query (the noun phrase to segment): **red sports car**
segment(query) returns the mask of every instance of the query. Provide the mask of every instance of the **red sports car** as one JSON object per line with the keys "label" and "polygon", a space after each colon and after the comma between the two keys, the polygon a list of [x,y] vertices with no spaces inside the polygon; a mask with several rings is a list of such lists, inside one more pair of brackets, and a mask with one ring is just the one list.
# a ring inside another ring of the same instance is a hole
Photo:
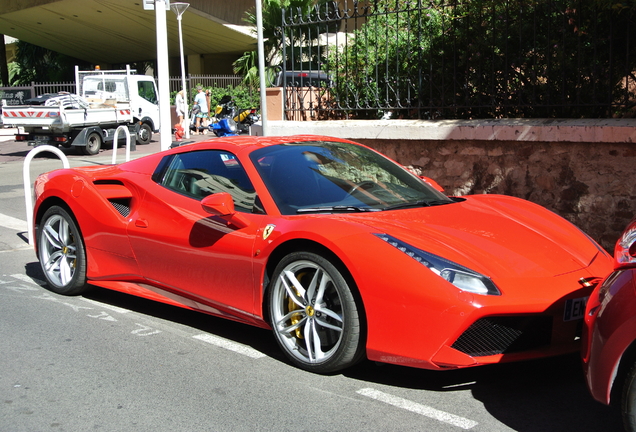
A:
{"label": "red sports car", "polygon": [[35,183],[36,203],[34,210],[37,254],[51,290],[63,294],[80,294],[92,284],[270,329],[292,363],[307,370],[328,373],[353,365],[365,356],[371,360],[431,369],[454,368],[555,355],[579,350],[583,311],[594,280],[611,272],[612,258],[578,228],[544,208],[514,197],[490,195],[449,197],[393,161],[364,146],[349,141],[321,136],[232,137],[179,147],[115,166],[97,166],[58,170],[40,176]]}
{"label": "red sports car", "polygon": [[636,218],[634,218],[618,241],[615,248],[615,269],[594,291],[587,306],[587,311],[585,319],[583,362],[589,389],[595,399],[606,404],[613,402],[621,403],[626,430],[636,431]]}

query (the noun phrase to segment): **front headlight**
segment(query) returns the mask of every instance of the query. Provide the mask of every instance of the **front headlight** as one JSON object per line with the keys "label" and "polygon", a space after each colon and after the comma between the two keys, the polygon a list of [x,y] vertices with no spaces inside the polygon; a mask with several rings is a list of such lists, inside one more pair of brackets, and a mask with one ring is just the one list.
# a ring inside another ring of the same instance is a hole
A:
{"label": "front headlight", "polygon": [[490,278],[461,265],[431,253],[422,250],[412,246],[396,238],[386,234],[374,234],[379,238],[391,245],[425,266],[434,273],[451,283],[463,291],[484,295],[500,295],[502,294]]}

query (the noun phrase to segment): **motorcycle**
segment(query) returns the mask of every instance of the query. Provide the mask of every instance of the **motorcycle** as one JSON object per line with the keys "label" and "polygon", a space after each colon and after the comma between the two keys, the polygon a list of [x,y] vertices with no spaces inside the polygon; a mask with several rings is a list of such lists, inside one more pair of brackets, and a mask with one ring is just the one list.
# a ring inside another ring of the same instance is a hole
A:
{"label": "motorcycle", "polygon": [[258,121],[261,117],[256,113],[256,109],[239,110],[231,96],[225,95],[218,103],[215,110],[215,117],[216,121],[209,126],[210,131],[214,132],[216,136],[225,136],[236,135],[249,132],[249,127]]}

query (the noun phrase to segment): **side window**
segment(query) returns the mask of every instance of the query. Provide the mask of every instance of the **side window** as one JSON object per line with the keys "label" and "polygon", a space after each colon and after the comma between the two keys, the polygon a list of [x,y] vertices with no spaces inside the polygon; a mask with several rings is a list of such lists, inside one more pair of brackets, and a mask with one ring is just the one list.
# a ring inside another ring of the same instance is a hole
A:
{"label": "side window", "polygon": [[148,101],[154,104],[158,103],[157,102],[157,96],[155,91],[155,87],[153,83],[148,81],[138,81],[138,92],[139,96]]}
{"label": "side window", "polygon": [[232,196],[237,211],[250,212],[255,212],[255,207],[256,196],[255,191],[244,169],[234,155],[227,152],[215,150],[200,151],[175,154],[166,161],[159,164],[158,172],[153,175],[153,179],[165,187],[176,192],[198,200],[213,193],[226,192]]}

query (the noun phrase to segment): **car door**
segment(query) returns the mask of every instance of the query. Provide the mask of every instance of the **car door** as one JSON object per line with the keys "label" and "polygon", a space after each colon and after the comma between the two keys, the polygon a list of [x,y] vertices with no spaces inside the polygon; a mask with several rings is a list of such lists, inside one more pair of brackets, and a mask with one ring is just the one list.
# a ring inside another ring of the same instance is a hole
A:
{"label": "car door", "polygon": [[131,107],[133,110],[134,115],[140,118],[149,118],[153,120],[155,130],[160,130],[160,119],[156,87],[154,81],[143,78],[140,79],[137,84],[136,94],[131,95]]}
{"label": "car door", "polygon": [[[205,150],[167,156],[153,177],[154,181],[146,186],[146,193],[142,202],[130,219],[128,231],[132,247],[143,275],[150,282],[183,294],[212,308],[212,312],[230,315],[248,320],[252,314],[259,314],[254,309],[255,288],[258,284],[254,277],[252,262],[255,237],[264,217],[255,209],[256,194],[245,172],[234,156],[226,151]],[[242,212],[251,222],[248,227],[240,228],[230,225],[223,219],[204,212],[200,200],[211,193],[228,192],[233,197],[236,209]]]}

